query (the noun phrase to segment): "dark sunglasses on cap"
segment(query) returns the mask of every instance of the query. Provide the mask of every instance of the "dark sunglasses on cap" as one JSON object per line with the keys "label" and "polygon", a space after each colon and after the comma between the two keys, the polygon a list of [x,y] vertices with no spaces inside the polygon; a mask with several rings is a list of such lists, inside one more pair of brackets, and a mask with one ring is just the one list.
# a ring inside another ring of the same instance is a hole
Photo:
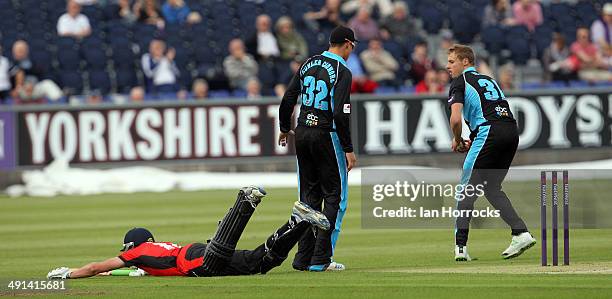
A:
{"label": "dark sunglasses on cap", "polygon": [[350,40],[346,38],[345,37],[345,41],[349,42],[353,48],[355,48],[357,43],[355,40],[355,42]]}

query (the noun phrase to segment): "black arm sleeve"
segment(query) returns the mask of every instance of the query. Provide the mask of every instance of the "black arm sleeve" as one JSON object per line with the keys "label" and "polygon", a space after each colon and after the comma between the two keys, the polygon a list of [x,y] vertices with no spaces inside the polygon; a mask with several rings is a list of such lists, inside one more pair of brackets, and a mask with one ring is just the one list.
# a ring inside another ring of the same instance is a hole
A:
{"label": "black arm sleeve", "polygon": [[465,84],[464,80],[463,75],[461,75],[453,80],[450,87],[449,91],[449,95],[448,104],[449,108],[455,103],[464,103],[465,93]]}
{"label": "black arm sleeve", "polygon": [[350,124],[350,111],[351,113],[350,95],[352,79],[352,75],[348,69],[347,69],[339,74],[338,81],[334,89],[334,120],[336,127],[336,131],[338,135],[344,151],[348,153],[353,152],[353,147],[351,139]]}
{"label": "black arm sleeve", "polygon": [[291,80],[283,97],[279,110],[280,130],[284,133],[291,131],[292,121],[292,115],[299,95],[301,91],[301,81],[299,77],[299,72],[296,73]]}

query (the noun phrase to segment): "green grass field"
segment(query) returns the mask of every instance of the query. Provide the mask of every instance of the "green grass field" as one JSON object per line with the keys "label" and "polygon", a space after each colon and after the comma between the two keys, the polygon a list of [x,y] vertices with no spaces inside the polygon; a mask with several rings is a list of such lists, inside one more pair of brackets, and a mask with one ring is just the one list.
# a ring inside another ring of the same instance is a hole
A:
{"label": "green grass field", "polygon": [[[392,230],[367,230],[361,228],[359,189],[353,188],[335,256],[336,260],[347,265],[348,270],[340,273],[309,273],[293,271],[289,261],[265,275],[209,278],[101,277],[68,281],[70,290],[65,293],[12,293],[0,286],[0,295],[55,296],[146,298],[154,297],[183,298],[199,296],[213,298],[238,297],[261,298],[325,297],[414,298],[612,298],[612,229],[572,230],[572,265],[568,267],[540,267],[539,244],[515,260],[503,261],[499,254],[510,242],[508,230],[488,229],[473,230],[470,236],[470,254],[479,260],[466,264],[456,264],[452,258],[453,238],[451,229],[423,230],[398,229]],[[142,193],[129,195],[67,196],[52,198],[0,198],[0,280],[5,284],[10,279],[43,278],[50,269],[60,266],[76,267],[91,261],[101,260],[118,254],[125,231],[134,226],[150,227],[158,241],[170,241],[181,244],[204,241],[213,234],[218,220],[223,216],[235,199],[235,191],[207,191],[203,192],[175,192],[159,194]],[[296,196],[293,189],[272,189],[257,210],[237,247],[246,249],[255,247],[286,220]],[[537,228],[532,228],[534,235],[539,236]]]}

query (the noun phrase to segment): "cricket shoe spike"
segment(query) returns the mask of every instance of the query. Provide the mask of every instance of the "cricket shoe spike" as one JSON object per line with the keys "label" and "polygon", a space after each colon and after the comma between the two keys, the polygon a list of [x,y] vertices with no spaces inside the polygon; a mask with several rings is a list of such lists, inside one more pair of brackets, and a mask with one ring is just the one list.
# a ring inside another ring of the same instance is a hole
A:
{"label": "cricket shoe spike", "polygon": [[262,198],[267,194],[263,187],[259,187],[251,185],[251,186],[241,188],[241,191],[245,192],[244,193],[245,199],[249,201],[253,207],[254,208],[260,203]]}
{"label": "cricket shoe spike", "polygon": [[308,267],[308,271],[316,272],[333,271],[342,271],[346,270],[346,268],[343,264],[335,262],[332,262],[328,264],[318,265],[312,265]]}
{"label": "cricket shoe spike", "polygon": [[330,230],[330,223],[326,216],[320,212],[316,211],[306,204],[299,201],[295,201],[292,211],[292,216],[299,222],[303,221],[307,221],[313,225],[323,230]]}
{"label": "cricket shoe spike", "polygon": [[509,259],[514,258],[519,256],[523,253],[528,249],[532,247],[536,244],[536,240],[529,232],[525,232],[516,236],[512,236],[512,240],[511,243],[507,249],[503,251],[502,255],[504,259]]}
{"label": "cricket shoe spike", "polygon": [[454,252],[455,254],[455,261],[470,261],[472,260],[468,253],[467,248],[467,246],[463,246],[457,245],[456,244]]}

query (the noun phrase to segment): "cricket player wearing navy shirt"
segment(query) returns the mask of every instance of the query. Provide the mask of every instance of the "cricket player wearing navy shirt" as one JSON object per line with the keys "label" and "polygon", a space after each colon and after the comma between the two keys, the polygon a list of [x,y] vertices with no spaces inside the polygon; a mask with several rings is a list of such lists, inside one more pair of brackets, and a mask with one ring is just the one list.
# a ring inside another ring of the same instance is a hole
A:
{"label": "cricket player wearing navy shirt", "polygon": [[[283,98],[279,109],[280,131],[279,144],[286,145],[287,135],[294,134],[299,176],[298,189],[300,201],[323,213],[331,223],[331,230],[307,231],[298,244],[298,250],[293,262],[293,267],[298,270],[319,271],[345,270],[345,266],[331,260],[340,231],[342,220],[347,207],[348,194],[347,173],[356,163],[350,132],[350,94],[352,75],[346,64],[346,60],[355,47],[356,39],[353,31],[347,27],[339,26],[331,32],[329,50],[311,57],[304,62],[293,77]],[[293,132],[291,118],[298,98],[302,99],[297,126]]]}
{"label": "cricket player wearing navy shirt", "polygon": [[[516,257],[535,244],[536,240],[529,233],[523,220],[519,217],[501,186],[515,155],[519,141],[517,124],[503,93],[496,81],[485,75],[478,73],[474,67],[475,54],[470,47],[456,44],[449,48],[447,69],[453,79],[449,92],[449,105],[451,110],[450,125],[453,135],[452,150],[456,152],[467,153],[463,166],[463,171],[460,184],[476,186],[480,184],[484,185],[484,195],[495,209],[500,210],[500,216],[512,229],[512,244],[501,254],[505,260]],[[467,261],[471,260],[467,250],[470,217],[457,217],[455,231],[455,261]],[[472,194],[457,200],[457,210],[473,210],[477,195]],[[463,120],[462,115],[471,132],[470,140],[464,140],[461,136]]]}

